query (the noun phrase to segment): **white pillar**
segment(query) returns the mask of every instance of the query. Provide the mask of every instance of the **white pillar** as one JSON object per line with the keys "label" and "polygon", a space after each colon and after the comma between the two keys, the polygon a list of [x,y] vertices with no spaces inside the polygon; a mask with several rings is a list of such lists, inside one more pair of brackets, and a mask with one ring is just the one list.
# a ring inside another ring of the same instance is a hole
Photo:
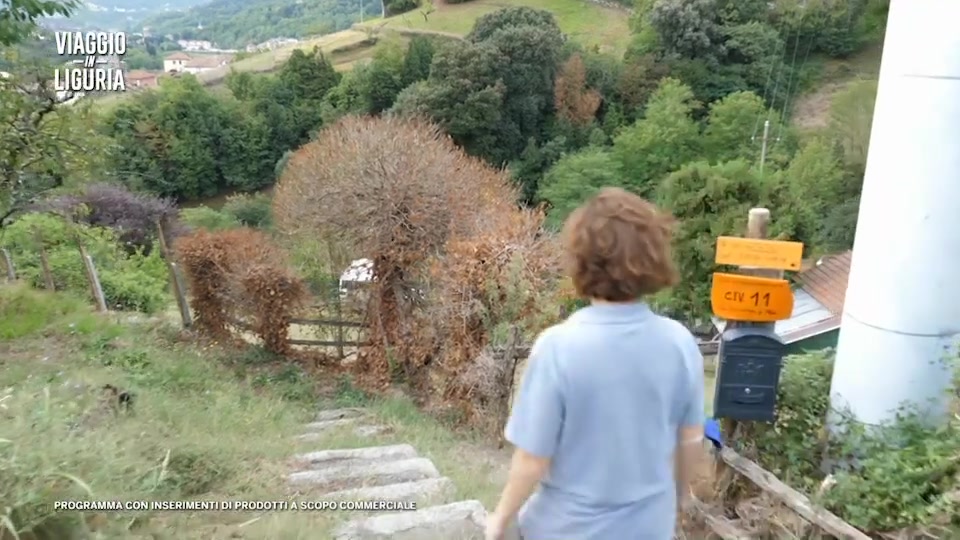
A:
{"label": "white pillar", "polygon": [[942,361],[949,355],[957,356],[955,347],[960,333],[960,29],[960,0],[891,0],[860,210],[830,397],[834,410],[848,409],[860,423],[877,424],[891,419],[897,407],[907,402],[923,406],[934,404],[930,414],[945,414],[949,375]]}

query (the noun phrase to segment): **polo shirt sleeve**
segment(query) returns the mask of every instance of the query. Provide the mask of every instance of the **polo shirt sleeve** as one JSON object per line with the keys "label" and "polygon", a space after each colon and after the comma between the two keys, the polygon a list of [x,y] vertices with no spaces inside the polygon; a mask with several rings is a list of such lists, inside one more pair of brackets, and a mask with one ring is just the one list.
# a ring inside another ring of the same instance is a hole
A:
{"label": "polo shirt sleeve", "polygon": [[564,416],[563,399],[557,369],[557,361],[548,331],[539,336],[532,347],[519,392],[516,397],[505,431],[505,437],[510,443],[532,455],[544,458],[552,458],[558,445]]}

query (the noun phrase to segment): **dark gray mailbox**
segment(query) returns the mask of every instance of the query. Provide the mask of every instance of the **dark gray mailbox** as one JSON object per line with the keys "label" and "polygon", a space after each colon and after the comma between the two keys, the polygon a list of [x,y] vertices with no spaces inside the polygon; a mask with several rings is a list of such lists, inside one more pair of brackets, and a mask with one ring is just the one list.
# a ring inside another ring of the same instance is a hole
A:
{"label": "dark gray mailbox", "polygon": [[785,347],[779,336],[769,327],[746,326],[725,330],[721,337],[714,404],[714,417],[754,421],[773,421],[781,367]]}

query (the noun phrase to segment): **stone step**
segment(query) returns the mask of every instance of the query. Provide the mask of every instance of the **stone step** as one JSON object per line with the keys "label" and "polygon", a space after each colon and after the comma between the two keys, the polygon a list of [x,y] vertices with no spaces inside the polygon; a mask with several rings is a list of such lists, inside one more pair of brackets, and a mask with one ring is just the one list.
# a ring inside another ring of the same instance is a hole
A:
{"label": "stone step", "polygon": [[349,425],[356,423],[357,418],[341,418],[343,419],[338,419],[318,421],[306,424],[304,427],[309,432],[322,432]]}
{"label": "stone step", "polygon": [[348,489],[415,481],[440,477],[438,470],[428,458],[412,458],[385,462],[352,462],[316,470],[300,471],[288,475],[288,482],[294,486],[308,486],[315,490],[320,490],[328,492]]}
{"label": "stone step", "polygon": [[483,540],[486,512],[480,501],[472,500],[430,507],[413,512],[404,512],[379,515],[352,520],[340,527],[334,534],[334,540]]}
{"label": "stone step", "polygon": [[365,415],[365,411],[358,408],[342,408],[340,409],[324,410],[317,413],[314,422],[320,422],[352,418],[358,418]]}
{"label": "stone step", "polygon": [[354,429],[354,433],[358,436],[363,437],[370,437],[391,432],[391,428],[379,425],[367,425],[363,426],[359,426]]}
{"label": "stone step", "polygon": [[378,462],[415,458],[419,456],[416,450],[410,444],[397,444],[399,445],[380,446],[349,449],[340,449],[317,451],[297,455],[293,457],[294,462],[302,466],[308,466],[315,469],[335,465],[341,465],[347,462],[380,461]]}
{"label": "stone step", "polygon": [[449,478],[444,477],[407,482],[343,490],[324,494],[325,498],[348,500],[378,500],[428,502],[440,502],[452,497],[456,490],[455,486]]}
{"label": "stone step", "polygon": [[[391,432],[389,428],[385,426],[369,425],[364,425],[353,428],[353,434],[358,437],[365,438]],[[327,436],[327,431],[337,427],[337,425],[327,426],[326,431],[318,431],[301,434],[295,437],[298,441],[310,442],[322,440]],[[343,426],[350,424],[353,419],[344,419],[348,421],[338,425]]]}

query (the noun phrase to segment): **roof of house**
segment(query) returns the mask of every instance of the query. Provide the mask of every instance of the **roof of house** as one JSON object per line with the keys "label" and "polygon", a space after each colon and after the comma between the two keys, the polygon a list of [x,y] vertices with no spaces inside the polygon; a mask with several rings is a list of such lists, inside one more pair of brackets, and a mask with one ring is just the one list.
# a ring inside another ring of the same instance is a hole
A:
{"label": "roof of house", "polygon": [[188,55],[181,52],[176,52],[164,58],[166,60],[180,60],[187,61],[193,59]]}
{"label": "roof of house", "polygon": [[818,264],[809,270],[796,275],[795,282],[812,296],[821,304],[835,314],[840,315],[843,310],[852,256],[852,250],[844,253],[822,258]]}
{"label": "roof of house", "polygon": [[218,67],[226,63],[228,63],[231,57],[223,55],[196,55],[198,56],[191,57],[187,63],[187,67],[198,68],[209,68]]}
{"label": "roof of house", "polygon": [[144,80],[152,78],[156,78],[159,74],[143,70],[134,70],[127,74],[125,78],[128,80]]}
{"label": "roof of house", "polygon": [[[839,328],[841,320],[849,274],[852,251],[823,258],[810,268],[800,272],[793,278],[796,285],[794,292],[794,307],[790,318],[775,323],[775,331],[787,345],[804,340]],[[713,317],[714,325],[722,332],[725,326],[725,321]]]}

